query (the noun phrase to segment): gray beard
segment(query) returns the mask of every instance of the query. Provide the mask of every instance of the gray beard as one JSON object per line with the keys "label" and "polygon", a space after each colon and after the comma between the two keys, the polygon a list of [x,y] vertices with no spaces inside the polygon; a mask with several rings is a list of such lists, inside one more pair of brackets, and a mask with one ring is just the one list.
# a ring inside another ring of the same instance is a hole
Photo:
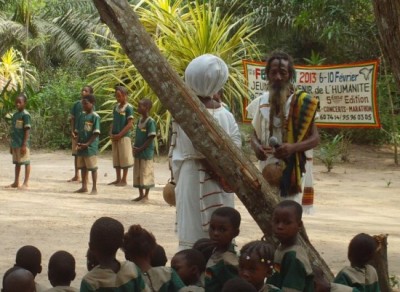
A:
{"label": "gray beard", "polygon": [[270,87],[269,90],[269,101],[270,105],[274,107],[276,109],[283,110],[285,109],[280,108],[282,104],[285,104],[290,92],[290,83],[285,83],[282,87],[276,88]]}

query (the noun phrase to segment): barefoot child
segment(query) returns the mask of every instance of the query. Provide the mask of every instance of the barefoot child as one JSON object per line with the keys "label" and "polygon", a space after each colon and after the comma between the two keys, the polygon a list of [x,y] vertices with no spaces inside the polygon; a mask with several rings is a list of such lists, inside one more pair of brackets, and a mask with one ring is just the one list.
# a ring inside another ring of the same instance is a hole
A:
{"label": "barefoot child", "polygon": [[273,271],[274,253],[275,249],[272,245],[267,243],[264,241],[252,241],[243,246],[240,252],[239,263],[239,273],[240,277],[244,279],[254,286],[258,292],[276,292],[281,290],[269,284],[265,284],[265,280],[272,275]]}
{"label": "barefoot child", "polygon": [[89,94],[93,94],[93,88],[87,85],[82,88],[81,93],[81,99],[75,102],[72,107],[70,111],[70,122],[71,130],[72,154],[74,157],[74,168],[75,172],[74,177],[67,181],[70,182],[80,181],[78,166],[77,168],[77,137],[75,131],[79,117],[83,111],[82,102],[82,98],[89,95]]}
{"label": "barefoot child", "polygon": [[371,260],[375,253],[377,248],[377,241],[371,236],[364,233],[360,233],[351,240],[348,250],[348,258],[351,265],[342,269],[334,279],[334,283],[344,284],[344,285],[355,288],[361,292],[379,292],[380,290],[377,273],[374,267],[368,264],[367,263]]}
{"label": "barefoot child", "polygon": [[298,240],[298,234],[303,225],[302,220],[302,206],[297,202],[290,200],[286,200],[279,203],[275,208],[272,217],[272,229],[275,237],[279,240],[280,244],[275,252],[274,259],[274,267],[275,273],[268,279],[268,283],[273,285],[285,291],[313,291],[313,274],[311,265],[306,252],[300,244]]}
{"label": "barefoot child", "polygon": [[232,207],[222,207],[215,210],[211,216],[209,227],[209,234],[210,238],[214,243],[214,251],[207,263],[205,275],[205,290],[208,292],[221,291],[226,281],[230,279],[238,276],[238,259],[232,243],[233,239],[238,236],[241,218],[240,213]]}
{"label": "barefoot child", "polygon": [[25,176],[22,188],[28,188],[28,185],[30,173],[30,140],[31,118],[29,113],[25,110],[26,102],[26,96],[21,93],[16,98],[15,103],[17,110],[12,116],[11,135],[11,140],[10,153],[12,154],[13,164],[15,164],[15,179],[13,183],[8,187],[13,188],[20,188],[19,181],[20,171],[22,165],[25,165]]}
{"label": "barefoot child", "polygon": [[139,100],[138,111],[141,116],[137,124],[136,129],[135,141],[134,143],[133,152],[135,157],[134,164],[134,187],[139,188],[139,196],[132,201],[140,201],[144,199],[148,199],[149,191],[151,187],[154,187],[154,171],[153,167],[154,147],[154,138],[156,135],[156,125],[154,120],[148,116],[153,103],[148,99]]}
{"label": "barefoot child", "polygon": [[73,256],[69,253],[65,251],[58,251],[52,255],[49,261],[48,272],[48,279],[53,287],[45,292],[78,292],[77,288],[70,287],[71,282],[74,280],[76,275],[75,270],[75,260]]}
{"label": "barefoot child", "polygon": [[88,95],[82,99],[82,104],[84,112],[80,115],[75,132],[77,136],[77,146],[78,168],[81,169],[82,183],[82,188],[74,192],[81,193],[88,192],[87,184],[88,178],[88,171],[92,171],[92,178],[93,184],[91,194],[93,195],[97,194],[97,158],[100,128],[100,118],[98,114],[93,111],[93,109],[95,102],[95,97],[92,95]]}
{"label": "barefoot child", "polygon": [[[113,165],[116,171],[116,180],[108,184],[110,185],[121,186],[127,186],[127,179],[128,169],[133,166],[133,158],[131,148],[131,140],[130,136],[133,123],[133,107],[128,102],[128,92],[126,88],[122,86],[115,86],[115,96],[118,103],[113,110],[113,119],[110,130],[110,137],[112,141]],[[121,175],[121,169],[122,171],[122,178]]]}
{"label": "barefoot child", "polygon": [[116,259],[117,250],[122,247],[124,234],[124,226],[118,221],[109,217],[101,217],[95,221],[91,228],[89,246],[90,250],[94,255],[99,264],[84,276],[81,283],[80,292],[105,291],[111,291],[118,292],[129,291],[136,292],[149,291],[146,287],[139,269],[133,262],[127,261],[121,262]]}

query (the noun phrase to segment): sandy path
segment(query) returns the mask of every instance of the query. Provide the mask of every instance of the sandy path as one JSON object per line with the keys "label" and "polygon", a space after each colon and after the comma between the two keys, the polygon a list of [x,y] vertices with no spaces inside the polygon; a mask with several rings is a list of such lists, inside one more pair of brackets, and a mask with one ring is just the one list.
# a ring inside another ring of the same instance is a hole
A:
{"label": "sandy path", "polygon": [[[1,274],[15,263],[15,254],[19,247],[29,244],[37,246],[41,250],[43,259],[43,273],[37,276],[37,281],[48,286],[47,267],[49,257],[57,250],[67,250],[75,256],[77,264],[77,277],[72,286],[79,287],[80,280],[86,272],[85,259],[89,229],[96,218],[103,216],[111,216],[121,221],[127,229],[132,224],[140,224],[153,232],[157,239],[165,248],[170,259],[178,246],[174,228],[175,209],[166,205],[162,198],[162,187],[168,179],[169,173],[165,159],[160,157],[155,165],[156,188],[150,193],[150,201],[146,203],[134,203],[130,201],[138,192],[130,187],[119,188],[105,185],[115,177],[111,164],[110,154],[101,155],[99,161],[99,196],[78,195],[71,192],[79,188],[79,184],[66,182],[72,175],[72,158],[67,152],[52,152],[48,153],[34,151],[32,158],[31,188],[27,191],[19,191],[0,188],[0,247],[1,255],[0,270]],[[314,173],[316,180],[316,215],[304,217],[307,230],[312,242],[335,272],[347,263],[347,245],[352,236],[360,232],[374,234],[389,233],[389,255],[390,275],[400,275],[400,213],[398,209],[400,205],[400,169],[394,166],[388,149],[373,150],[368,147],[354,147],[351,158],[353,162],[336,166],[331,173],[326,173],[323,165],[316,165]],[[241,233],[237,239],[239,248],[248,241],[261,238],[261,233],[241,203],[237,199],[237,208],[242,214]],[[0,154],[0,185],[4,186],[12,182],[14,169],[11,163],[11,157],[3,150]],[[128,185],[132,185],[132,177],[130,172]],[[124,257],[119,253],[120,259]]]}

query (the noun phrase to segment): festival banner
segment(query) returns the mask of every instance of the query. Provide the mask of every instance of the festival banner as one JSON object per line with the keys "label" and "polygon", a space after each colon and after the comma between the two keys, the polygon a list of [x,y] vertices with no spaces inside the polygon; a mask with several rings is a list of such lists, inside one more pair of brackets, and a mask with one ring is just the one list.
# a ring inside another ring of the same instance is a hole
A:
{"label": "festival banner", "polygon": [[[317,126],[321,127],[342,128],[380,128],[380,123],[378,109],[376,90],[377,77],[379,62],[376,60],[372,61],[338,65],[320,66],[295,66],[296,70],[296,74],[294,82],[296,89],[300,89],[306,91],[319,99],[318,118],[316,121]],[[244,98],[244,103],[245,107],[255,98],[266,91],[267,85],[265,78],[265,62],[248,61],[244,59],[243,64],[245,77],[249,91],[248,98]],[[243,122],[250,122],[252,117],[248,115],[247,111],[243,111]]]}

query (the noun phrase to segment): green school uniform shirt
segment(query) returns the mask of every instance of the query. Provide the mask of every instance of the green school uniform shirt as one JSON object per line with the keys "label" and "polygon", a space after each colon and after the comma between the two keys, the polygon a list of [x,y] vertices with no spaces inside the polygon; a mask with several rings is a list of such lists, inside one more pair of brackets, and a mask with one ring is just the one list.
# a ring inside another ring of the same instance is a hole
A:
{"label": "green school uniform shirt", "polygon": [[267,283],[271,284],[283,290],[286,289],[292,289],[289,291],[306,291],[304,292],[313,291],[313,277],[311,265],[305,250],[297,241],[294,245],[286,248],[279,246],[275,252],[274,259],[274,273],[267,281]]}
{"label": "green school uniform shirt", "polygon": [[[112,134],[119,134],[128,123],[129,120],[134,118],[133,117],[134,111],[132,106],[128,103],[127,103],[121,108],[120,109],[120,104],[118,104],[114,107],[113,114],[113,121]],[[131,133],[130,134],[130,130],[123,136],[125,137],[129,137]]]}
{"label": "green school uniform shirt", "polygon": [[[74,129],[78,128],[77,127],[79,116],[84,112],[82,104],[82,100],[79,100],[75,102],[71,108],[70,112],[70,116],[74,118]],[[94,104],[93,107],[93,111],[97,110],[96,109]]]}
{"label": "green school uniform shirt", "polygon": [[205,278],[205,291],[210,292],[217,292],[221,291],[224,285],[228,280],[233,278],[238,277],[238,264],[239,266],[238,257],[236,254],[232,245],[228,251],[222,253],[220,252],[214,252],[211,256],[207,263],[206,267]]}
{"label": "green school uniform shirt", "polygon": [[172,268],[168,267],[163,267],[154,267],[150,269],[145,273],[143,273],[143,277],[146,284],[150,289],[151,291],[166,292],[177,292],[181,290],[185,285],[176,272]]}
{"label": "green school uniform shirt", "polygon": [[[96,133],[100,134],[100,118],[98,114],[94,112],[88,113],[84,112],[79,116],[77,128],[76,127],[75,131],[78,135],[78,143],[84,143],[88,142],[92,135]],[[82,150],[78,150],[77,156],[92,156],[97,154],[98,152],[99,137],[97,136],[93,142],[87,148]]]}
{"label": "green school uniform shirt", "polygon": [[[14,148],[18,148],[22,147],[24,136],[25,129],[30,129],[31,127],[31,117],[27,110],[21,110],[23,111],[18,111],[14,113],[12,117],[11,138],[11,147]],[[28,139],[26,143],[26,147],[30,147],[30,137],[28,137]]]}
{"label": "green school uniform shirt", "polygon": [[[140,122],[140,118],[136,126],[136,132],[134,144],[135,147],[141,147],[149,137],[154,136],[156,136],[156,124],[154,120],[150,117],[149,117],[142,123]],[[149,160],[153,159],[154,155],[154,139],[148,146],[148,147],[141,152],[137,154],[135,154],[135,157],[140,159]]]}
{"label": "green school uniform shirt", "polygon": [[334,283],[339,283],[351,287],[355,288],[361,292],[380,292],[380,287],[379,285],[377,273],[374,267],[370,265],[366,265],[365,268],[352,267],[348,266],[342,269],[337,275],[334,280]]}
{"label": "green school uniform shirt", "polygon": [[79,292],[79,290],[75,288],[68,286],[58,286],[54,287],[45,291],[46,292]]}
{"label": "green school uniform shirt", "polygon": [[102,292],[141,292],[143,291],[150,292],[149,288],[145,284],[140,269],[133,263],[129,261],[125,261],[120,263],[121,266],[119,271],[116,273],[110,269],[104,269],[99,266],[97,266],[92,270],[84,276],[81,283],[80,292],[91,292],[95,291]]}

